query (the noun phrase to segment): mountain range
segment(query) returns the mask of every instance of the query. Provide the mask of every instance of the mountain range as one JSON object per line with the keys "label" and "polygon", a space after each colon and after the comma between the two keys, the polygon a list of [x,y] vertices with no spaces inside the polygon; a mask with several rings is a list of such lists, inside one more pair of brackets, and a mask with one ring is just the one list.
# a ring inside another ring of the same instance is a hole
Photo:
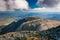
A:
{"label": "mountain range", "polygon": [[0,34],[6,34],[4,33],[14,32],[25,31],[29,30],[27,31],[38,31],[47,30],[53,28],[54,28],[60,25],[60,21],[50,20],[45,19],[36,17],[28,17],[21,19],[13,21],[13,22],[8,25],[4,26],[3,25],[0,29]]}

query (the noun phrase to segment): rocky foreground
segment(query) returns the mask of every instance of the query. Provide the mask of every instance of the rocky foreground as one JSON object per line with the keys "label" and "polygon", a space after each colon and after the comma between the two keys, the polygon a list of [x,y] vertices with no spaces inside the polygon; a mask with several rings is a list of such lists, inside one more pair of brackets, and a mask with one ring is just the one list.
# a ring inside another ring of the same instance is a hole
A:
{"label": "rocky foreground", "polygon": [[11,32],[1,35],[0,36],[0,40],[60,40],[60,26],[57,26],[57,27],[46,30],[42,31],[25,31],[15,32]]}

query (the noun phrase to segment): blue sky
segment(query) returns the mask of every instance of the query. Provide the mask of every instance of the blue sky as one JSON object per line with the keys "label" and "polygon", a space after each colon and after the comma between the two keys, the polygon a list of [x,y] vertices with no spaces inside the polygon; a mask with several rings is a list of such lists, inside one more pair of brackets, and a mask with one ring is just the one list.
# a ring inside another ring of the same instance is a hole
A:
{"label": "blue sky", "polygon": [[37,8],[39,6],[36,5],[37,1],[38,0],[26,0],[31,8]]}

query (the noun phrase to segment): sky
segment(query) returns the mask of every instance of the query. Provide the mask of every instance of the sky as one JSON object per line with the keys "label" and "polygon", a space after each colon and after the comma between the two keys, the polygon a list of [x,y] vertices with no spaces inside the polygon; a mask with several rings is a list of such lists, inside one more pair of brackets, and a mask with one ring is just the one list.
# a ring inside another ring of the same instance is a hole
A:
{"label": "sky", "polygon": [[28,3],[30,8],[35,8],[39,6],[36,5],[37,1],[38,0],[26,0]]}
{"label": "sky", "polygon": [[[21,4],[16,3],[17,4],[20,5],[21,8],[20,9],[22,8],[21,6],[23,5],[23,10],[25,6],[28,10],[30,10],[30,11],[38,11],[39,12],[40,11],[40,12],[60,12],[60,0],[19,0],[21,2]],[[16,1],[17,2],[17,1]],[[21,5],[22,4],[22,5]],[[24,5],[25,4],[25,5]]]}
{"label": "sky", "polygon": [[42,12],[60,12],[60,0],[35,0],[31,1],[33,0],[28,1],[30,0],[25,0],[28,2],[29,6],[29,7],[34,8],[31,10],[35,11]]}
{"label": "sky", "polygon": [[[0,3],[2,3],[2,4],[0,4],[0,11],[5,10],[10,7],[8,5],[10,5],[11,8],[10,9],[13,9],[16,8],[16,9],[24,10],[24,9],[29,11],[37,11],[37,12],[60,12],[60,0],[14,0],[14,2],[13,2],[13,0],[5,1],[4,0],[0,0]],[[15,3],[13,4],[13,3]],[[13,8],[13,7],[15,7]],[[7,6],[8,6],[8,7]]]}

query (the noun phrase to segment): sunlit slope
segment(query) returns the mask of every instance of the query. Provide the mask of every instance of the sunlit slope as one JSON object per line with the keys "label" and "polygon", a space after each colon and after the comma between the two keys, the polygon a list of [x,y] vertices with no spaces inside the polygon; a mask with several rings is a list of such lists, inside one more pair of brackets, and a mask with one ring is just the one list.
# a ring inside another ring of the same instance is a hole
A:
{"label": "sunlit slope", "polygon": [[4,20],[0,19],[0,25],[2,26],[3,25],[7,25],[14,21],[14,19],[10,18],[8,18]]}
{"label": "sunlit slope", "polygon": [[41,18],[37,18],[37,19],[25,22],[20,25],[20,28],[16,29],[19,30],[41,30],[39,31],[43,30],[46,30],[51,28],[56,27],[60,25],[60,21],[50,20],[43,19]]}

